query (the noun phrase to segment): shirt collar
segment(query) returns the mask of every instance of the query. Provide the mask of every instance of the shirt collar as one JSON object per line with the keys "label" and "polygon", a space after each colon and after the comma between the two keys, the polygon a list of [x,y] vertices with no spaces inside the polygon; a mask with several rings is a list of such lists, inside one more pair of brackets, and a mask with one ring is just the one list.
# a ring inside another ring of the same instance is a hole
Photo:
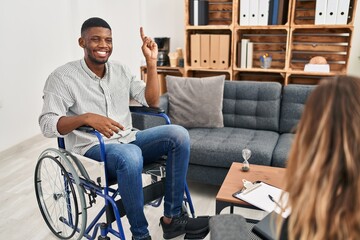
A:
{"label": "shirt collar", "polygon": [[106,63],[105,64],[105,73],[103,78],[98,77],[95,73],[91,71],[91,70],[87,65],[84,58],[80,60],[81,65],[84,70],[91,78],[95,80],[99,80],[107,78],[107,77],[109,70],[108,62]]}

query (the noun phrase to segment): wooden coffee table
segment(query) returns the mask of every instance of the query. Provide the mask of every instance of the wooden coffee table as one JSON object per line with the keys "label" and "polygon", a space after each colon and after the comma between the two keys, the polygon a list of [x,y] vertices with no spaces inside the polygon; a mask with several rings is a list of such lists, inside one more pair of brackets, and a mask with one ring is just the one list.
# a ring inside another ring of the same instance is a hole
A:
{"label": "wooden coffee table", "polygon": [[242,178],[252,182],[257,181],[262,181],[280,188],[283,188],[284,184],[283,180],[285,172],[285,168],[272,167],[268,166],[256,165],[250,164],[250,169],[248,172],[244,172],[241,170],[242,164],[235,161],[231,166],[223,183],[216,197],[216,214],[218,214],[226,207],[230,206],[230,213],[233,213],[234,206],[238,206],[250,208],[258,209],[248,203],[234,197],[231,195],[236,192],[243,188]]}

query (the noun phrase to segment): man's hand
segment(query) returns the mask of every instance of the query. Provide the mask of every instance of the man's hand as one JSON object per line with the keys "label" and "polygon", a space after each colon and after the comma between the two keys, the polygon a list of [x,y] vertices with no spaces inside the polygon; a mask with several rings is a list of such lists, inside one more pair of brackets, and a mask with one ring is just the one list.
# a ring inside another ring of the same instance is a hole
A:
{"label": "man's hand", "polygon": [[121,130],[125,130],[125,129],[122,125],[115,121],[110,118],[100,115],[92,113],[88,113],[87,112],[85,121],[86,121],[88,126],[90,126],[98,131],[104,135],[105,137],[110,138],[114,133],[118,133]]}
{"label": "man's hand", "polygon": [[156,64],[158,53],[158,47],[156,43],[150,38],[146,36],[145,36],[142,26],[140,29],[140,35],[143,42],[142,49],[143,54],[147,62],[150,61],[155,61]]}

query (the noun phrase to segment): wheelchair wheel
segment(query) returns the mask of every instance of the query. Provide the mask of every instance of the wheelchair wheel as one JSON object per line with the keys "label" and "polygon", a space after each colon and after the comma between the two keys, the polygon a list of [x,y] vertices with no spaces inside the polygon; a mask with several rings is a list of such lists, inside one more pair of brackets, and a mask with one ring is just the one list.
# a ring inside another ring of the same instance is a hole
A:
{"label": "wheelchair wheel", "polygon": [[56,149],[47,149],[39,157],[35,170],[35,189],[37,201],[42,215],[47,225],[56,236],[61,239],[81,239],[85,231],[87,215],[84,191],[80,183],[79,177],[71,163],[66,157],[65,155]]}

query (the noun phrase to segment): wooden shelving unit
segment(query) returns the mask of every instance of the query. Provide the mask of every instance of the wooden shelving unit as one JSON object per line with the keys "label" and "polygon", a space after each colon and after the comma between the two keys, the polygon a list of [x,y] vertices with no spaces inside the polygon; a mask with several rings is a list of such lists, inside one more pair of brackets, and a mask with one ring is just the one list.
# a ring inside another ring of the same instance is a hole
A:
{"label": "wooden shelving unit", "polygon": [[[353,24],[356,10],[357,0],[350,0],[348,24],[340,25],[315,25],[315,16],[316,0],[289,0],[288,5],[284,12],[284,20],[282,25],[250,26],[242,26],[239,22],[240,0],[209,0],[209,24],[205,26],[190,26],[189,21],[189,0],[185,0],[185,47],[184,56],[185,60],[184,75],[189,76],[200,77],[224,74],[228,80],[243,80],[276,81],[285,85],[293,83],[316,84],[321,78],[346,73],[348,65],[349,55],[354,28]],[[225,69],[204,68],[191,66],[191,48],[190,38],[191,34],[230,34],[229,61],[229,67]],[[244,37],[254,43],[252,68],[241,68],[238,59],[239,43]],[[326,58],[330,67],[330,73],[303,72],[304,66],[313,56],[322,56]],[[273,59],[271,69],[264,69],[260,68],[259,58],[265,53],[270,53]]]}

